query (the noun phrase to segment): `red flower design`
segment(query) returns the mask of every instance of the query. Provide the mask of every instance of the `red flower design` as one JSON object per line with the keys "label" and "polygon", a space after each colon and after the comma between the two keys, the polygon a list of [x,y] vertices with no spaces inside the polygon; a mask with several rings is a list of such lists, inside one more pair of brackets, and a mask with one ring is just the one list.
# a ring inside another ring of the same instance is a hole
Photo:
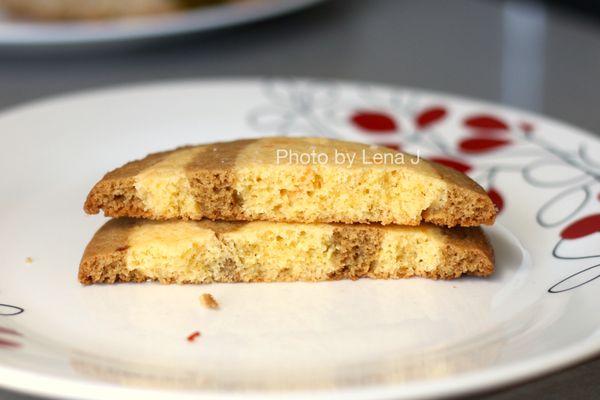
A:
{"label": "red flower design", "polygon": [[472,166],[462,161],[455,160],[441,157],[431,157],[430,160],[456,170],[463,173],[466,173],[472,169]]}
{"label": "red flower design", "polygon": [[487,130],[508,130],[509,126],[505,122],[498,118],[492,115],[482,114],[483,115],[478,115],[467,118],[464,122],[465,125],[471,128]]}
{"label": "red flower design", "polygon": [[596,232],[600,231],[600,214],[593,214],[578,220],[569,225],[561,231],[560,236],[564,239],[570,240],[574,239],[578,239],[587,236]]}
{"label": "red flower design", "polygon": [[510,144],[510,140],[504,139],[475,138],[468,138],[460,141],[459,146],[462,151],[468,153],[480,153],[495,150]]}
{"label": "red flower design", "polygon": [[367,132],[378,133],[392,133],[398,131],[398,126],[394,118],[391,116],[382,112],[374,111],[363,111],[356,111],[351,117],[351,121],[359,128]]}
{"label": "red flower design", "polygon": [[504,200],[502,196],[498,190],[494,188],[490,188],[487,192],[490,198],[496,207],[499,213],[503,210],[504,206]]}
{"label": "red flower design", "polygon": [[534,128],[533,124],[532,124],[528,122],[524,121],[519,126],[522,131],[526,134],[530,134],[533,132]]}
{"label": "red flower design", "polygon": [[2,336],[6,335],[17,336],[21,336],[21,334],[13,329],[7,328],[0,326],[0,349],[5,348],[14,348],[19,347],[22,345],[21,344],[12,340],[3,338]]}
{"label": "red flower design", "polygon": [[0,337],[0,349],[5,348],[15,348],[20,347],[20,344],[16,342],[11,341],[2,339]]}
{"label": "red flower design", "polygon": [[14,330],[7,328],[1,327],[0,325],[0,334],[4,334],[19,335],[20,337],[20,333]]}
{"label": "red flower design", "polygon": [[423,129],[429,127],[429,126],[442,120],[447,115],[447,111],[444,107],[438,106],[434,106],[423,110],[418,114],[416,118],[415,123],[418,129]]}

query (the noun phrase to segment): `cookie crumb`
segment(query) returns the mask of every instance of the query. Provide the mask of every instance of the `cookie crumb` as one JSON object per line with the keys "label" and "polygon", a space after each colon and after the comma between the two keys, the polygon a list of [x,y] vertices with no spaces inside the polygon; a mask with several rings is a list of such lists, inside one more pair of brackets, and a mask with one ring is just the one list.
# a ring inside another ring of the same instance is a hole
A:
{"label": "cookie crumb", "polygon": [[33,262],[33,258],[31,257],[26,257],[25,259],[25,263],[28,264],[32,264]]}
{"label": "cookie crumb", "polygon": [[195,331],[187,337],[187,341],[189,342],[193,342],[201,335],[199,331]]}
{"label": "cookie crumb", "polygon": [[220,308],[218,303],[211,294],[207,293],[203,293],[200,298],[201,301],[204,306],[210,309],[216,309]]}

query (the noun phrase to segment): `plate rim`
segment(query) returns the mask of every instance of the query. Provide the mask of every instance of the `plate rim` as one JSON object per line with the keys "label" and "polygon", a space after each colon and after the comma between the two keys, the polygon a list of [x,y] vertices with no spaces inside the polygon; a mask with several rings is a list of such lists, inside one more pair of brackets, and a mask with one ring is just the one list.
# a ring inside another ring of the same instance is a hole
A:
{"label": "plate rim", "polygon": [[[328,389],[266,392],[254,391],[227,392],[198,389],[191,390],[153,389],[120,386],[116,384],[90,380],[86,378],[75,379],[33,372],[19,368],[0,365],[0,388],[49,397],[98,399],[109,397],[117,399],[174,397],[184,399],[193,397],[197,399],[225,399],[292,398],[302,398],[308,395],[317,399],[327,398],[362,399],[370,398],[391,399],[445,397],[490,391],[511,384],[517,384],[546,375],[600,356],[600,335],[593,335],[558,350],[501,366],[488,368],[482,371],[469,372],[440,379],[418,381],[400,384],[359,386],[340,389]],[[421,93],[450,100],[471,102],[500,111],[504,110],[537,119],[544,120],[594,141],[600,141],[592,132],[543,114],[477,98],[431,90],[373,81],[326,79],[303,77],[285,78],[281,77],[240,76],[187,79],[176,79],[149,81],[111,85],[47,96],[0,109],[0,121],[30,109],[63,101],[69,101],[101,95],[117,95],[139,90],[156,90],[194,85],[223,85],[258,84],[268,79],[295,80],[306,81],[317,84],[363,85]],[[37,381],[39,385],[32,387]]]}
{"label": "plate rim", "polygon": [[[455,396],[489,392],[510,384],[517,384],[548,375],[552,373],[600,356],[600,337],[582,342],[577,342],[572,345],[546,355],[539,355],[532,358],[503,366],[489,368],[483,371],[471,372],[432,381],[424,380],[411,383],[398,383],[386,386],[374,385],[329,390],[325,389],[309,390],[264,392],[258,391],[246,391],[230,392],[203,390],[195,390],[149,389],[121,386],[111,383],[89,380],[85,378],[78,380],[62,377],[56,377],[0,365],[0,387],[28,394],[58,398],[99,400],[107,398],[118,400],[175,398],[184,400],[193,399],[203,400],[216,399],[221,400],[298,399],[302,399],[309,395],[314,399],[340,399],[363,400],[369,399],[396,400],[419,398],[445,398]],[[32,388],[32,382],[38,381],[38,385]]]}

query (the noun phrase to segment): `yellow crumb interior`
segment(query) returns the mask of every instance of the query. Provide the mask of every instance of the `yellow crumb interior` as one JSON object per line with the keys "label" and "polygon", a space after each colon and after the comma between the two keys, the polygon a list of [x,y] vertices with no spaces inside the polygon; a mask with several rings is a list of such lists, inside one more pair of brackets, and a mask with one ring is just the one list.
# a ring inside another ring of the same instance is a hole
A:
{"label": "yellow crumb interior", "polygon": [[[268,142],[264,141],[255,142],[248,146],[238,155],[235,172],[236,191],[242,200],[242,209],[250,218],[262,218],[274,214],[283,220],[308,222],[319,221],[349,221],[358,222],[377,221],[385,223],[419,224],[422,212],[442,198],[446,188],[445,184],[429,164],[410,155],[396,152],[387,148],[318,138],[305,138],[300,141],[287,138],[277,138]],[[393,156],[385,163],[376,163],[378,157]],[[311,155],[309,164],[302,162],[301,155]]]}
{"label": "yellow crumb interior", "polygon": [[[281,143],[259,141],[244,148],[237,156],[233,167],[234,187],[241,211],[247,219],[260,219],[311,222],[360,222],[377,221],[386,224],[390,223],[416,225],[420,222],[423,211],[429,208],[437,209],[444,206],[447,186],[431,166],[424,162],[413,164],[414,157],[405,154],[405,163],[400,165],[372,165],[375,154],[402,155],[387,149],[343,142],[332,142],[321,139],[305,139],[301,142],[280,139]],[[200,146],[175,152],[156,164],[142,171],[136,178],[135,189],[146,210],[154,217],[202,219],[199,205],[193,194],[189,178],[186,173],[186,165],[208,148]],[[277,151],[287,146],[291,152],[315,151],[328,157],[328,163],[315,162],[308,165],[276,159]],[[336,164],[335,153],[356,154],[356,160],[351,164]]]}
{"label": "yellow crumb interior", "polygon": [[266,165],[253,165],[236,170],[236,190],[242,200],[242,210],[251,218],[265,218],[274,214],[285,220],[292,221],[302,220],[307,222],[324,220],[335,221],[379,221],[385,224],[401,221],[406,224],[419,224],[422,212],[439,200],[445,188],[441,180],[424,178],[412,170],[399,168],[372,167],[350,168],[327,165],[311,166],[280,166],[276,168]]}
{"label": "yellow crumb interior", "polygon": [[137,195],[144,205],[144,209],[150,212],[156,217],[165,218],[175,218],[183,216],[193,216],[199,214],[199,207],[193,195],[190,182],[186,174],[185,167],[201,152],[206,149],[202,147],[193,147],[175,152],[156,164],[137,175],[135,185]]}
{"label": "yellow crumb interior", "polygon": [[126,256],[127,270],[141,272],[150,279],[168,283],[172,282],[183,283],[208,282],[212,278],[211,268],[216,268],[226,262],[229,253],[223,247],[213,231],[192,222],[180,221],[168,221],[164,222],[149,222],[135,227],[128,239],[128,248]]}
{"label": "yellow crumb interior", "polygon": [[415,227],[407,227],[396,226],[388,227],[381,243],[377,264],[373,271],[374,275],[384,278],[386,277],[403,276],[407,277],[425,275],[443,268],[443,238],[438,229],[429,226]]}
{"label": "yellow crumb interior", "polygon": [[315,225],[260,222],[254,222],[243,226],[241,229],[222,235],[222,242],[235,253],[239,261],[239,272],[241,281],[284,281],[307,280],[323,280],[336,269],[332,259],[334,250],[333,241],[333,226],[324,224]]}
{"label": "yellow crumb interior", "polygon": [[[335,251],[352,251],[344,248],[334,240],[335,224],[300,224],[261,222],[251,222],[217,234],[213,228],[218,223],[202,221],[168,221],[164,222],[148,222],[135,227],[128,240],[129,245],[126,256],[127,270],[140,272],[149,279],[167,283],[202,283],[236,281],[311,281],[328,279],[345,267],[338,264],[334,255]],[[380,227],[382,231],[381,243],[369,243],[365,246],[378,246],[376,260],[368,276],[382,278],[422,275],[444,268],[442,256],[443,239],[437,227]]]}

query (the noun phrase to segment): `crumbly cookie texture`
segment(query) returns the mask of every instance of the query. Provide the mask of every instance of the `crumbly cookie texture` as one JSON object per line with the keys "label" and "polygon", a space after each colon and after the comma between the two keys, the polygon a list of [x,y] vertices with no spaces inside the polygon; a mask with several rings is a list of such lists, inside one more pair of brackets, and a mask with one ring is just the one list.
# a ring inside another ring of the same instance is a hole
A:
{"label": "crumbly cookie texture", "polygon": [[156,221],[123,218],[111,220],[98,231],[87,247],[80,263],[79,279],[82,284],[155,281],[166,283],[256,282],[285,281],[318,281],[342,279],[356,279],[364,277],[388,279],[418,276],[437,279],[456,278],[464,274],[480,276],[490,275],[494,269],[493,252],[481,228],[443,228],[428,224],[414,227],[371,225],[278,223],[270,222]]}
{"label": "crumbly cookie texture", "polygon": [[[495,206],[484,190],[466,175],[437,164],[386,148],[322,138],[303,138],[271,137],[184,147],[174,150],[150,155],[141,160],[131,162],[105,175],[90,192],[84,206],[86,213],[94,214],[102,210],[109,217],[137,217],[159,220],[178,218],[197,220],[204,218],[216,220],[262,220],[279,222],[370,223],[394,224],[415,226],[425,222],[446,226],[478,226],[482,224],[493,224],[496,214]],[[303,154],[325,155],[305,163],[299,158]]]}
{"label": "crumbly cookie texture", "polygon": [[47,20],[56,20],[99,19],[141,15],[158,14],[170,12],[192,7],[222,2],[217,0],[94,0],[0,0],[0,8],[18,17]]}

